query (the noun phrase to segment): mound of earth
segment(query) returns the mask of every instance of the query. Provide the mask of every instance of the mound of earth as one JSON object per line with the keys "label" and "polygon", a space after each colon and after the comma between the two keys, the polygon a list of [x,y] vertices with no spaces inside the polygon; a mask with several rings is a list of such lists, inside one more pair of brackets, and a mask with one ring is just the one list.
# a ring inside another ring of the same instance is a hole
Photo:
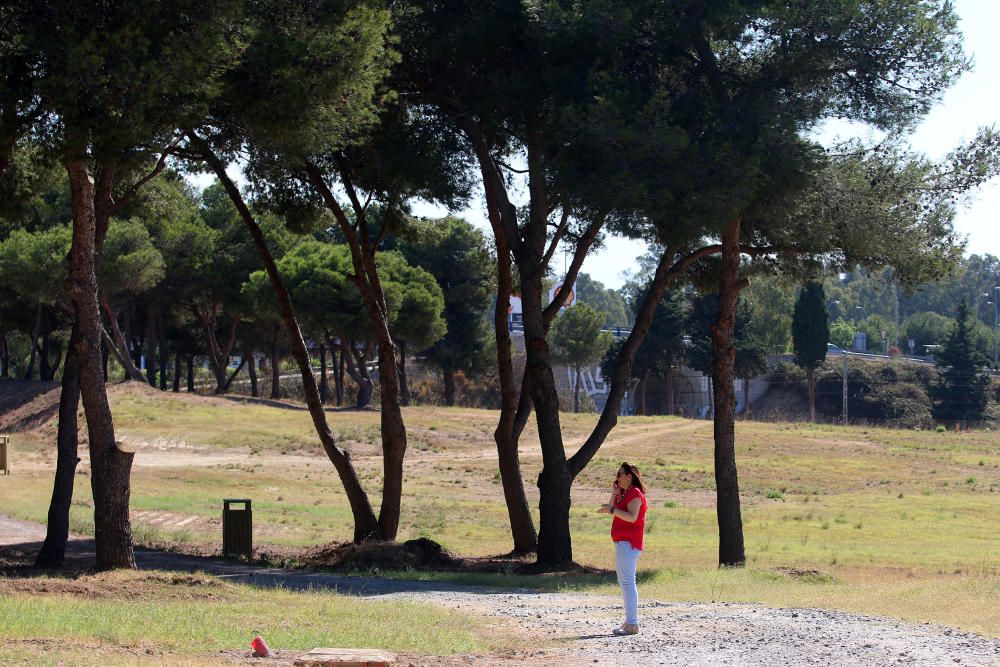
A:
{"label": "mound of earth", "polygon": [[376,542],[359,544],[347,543],[333,543],[316,548],[305,553],[303,558],[304,564],[325,569],[355,571],[367,571],[375,569],[390,570],[451,570],[458,569],[464,564],[462,560],[453,556],[439,544],[426,538],[420,538],[400,543],[396,542]]}
{"label": "mound of earth", "polygon": [[60,392],[59,383],[9,379],[1,379],[0,384],[0,433],[20,432],[37,428],[57,417]]}
{"label": "mound of earth", "polygon": [[768,391],[752,404],[751,418],[755,420],[800,421],[805,421],[809,419],[808,399],[795,387],[778,387],[772,386]]}

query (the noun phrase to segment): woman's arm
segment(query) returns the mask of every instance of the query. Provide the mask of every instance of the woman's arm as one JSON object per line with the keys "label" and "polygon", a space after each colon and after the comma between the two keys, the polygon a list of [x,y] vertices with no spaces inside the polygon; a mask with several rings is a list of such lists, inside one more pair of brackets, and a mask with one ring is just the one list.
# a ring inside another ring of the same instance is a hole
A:
{"label": "woman's arm", "polygon": [[627,506],[627,510],[624,510],[613,508],[611,514],[627,522],[632,523],[637,520],[642,504],[642,499],[637,497],[632,499]]}

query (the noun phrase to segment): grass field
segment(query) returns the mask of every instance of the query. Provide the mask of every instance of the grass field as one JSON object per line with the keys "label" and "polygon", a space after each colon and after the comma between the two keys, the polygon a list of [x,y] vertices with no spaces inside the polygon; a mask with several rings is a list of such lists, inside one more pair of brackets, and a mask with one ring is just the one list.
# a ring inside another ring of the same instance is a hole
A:
{"label": "grass field", "polygon": [[[605,500],[614,470],[623,459],[640,466],[650,490],[647,548],[640,561],[642,597],[667,600],[755,601],[774,606],[815,606],[939,623],[1000,637],[1000,437],[989,431],[935,432],[821,425],[738,422],[737,445],[748,567],[737,571],[718,571],[711,423],[673,418],[625,417],[574,486],[572,521],[575,559],[584,565],[612,569],[607,517],[592,511]],[[120,437],[139,446],[133,476],[134,529],[138,541],[169,540],[219,546],[221,498],[246,497],[253,499],[256,546],[307,546],[351,538],[350,513],[336,474],[320,449],[305,411],[215,398],[166,395],[140,388],[114,387],[110,395]],[[492,438],[496,414],[490,411],[418,407],[405,410],[409,441],[400,538],[430,537],[458,555],[483,556],[511,549]],[[14,444],[15,475],[0,479],[0,506],[4,512],[26,519],[44,520],[50,490],[53,452],[52,430],[17,435]],[[378,413],[330,410],[329,420],[341,443],[350,450],[374,504],[379,500]],[[612,577],[521,579],[495,576],[488,581],[615,592]],[[536,437],[530,426],[523,438],[521,456],[531,504],[537,506],[536,477],[541,466]],[[582,443],[597,416],[563,415],[564,438],[570,452]],[[89,480],[80,474],[73,514],[73,528],[84,533],[90,529]],[[484,581],[483,575],[432,575],[441,578]]]}

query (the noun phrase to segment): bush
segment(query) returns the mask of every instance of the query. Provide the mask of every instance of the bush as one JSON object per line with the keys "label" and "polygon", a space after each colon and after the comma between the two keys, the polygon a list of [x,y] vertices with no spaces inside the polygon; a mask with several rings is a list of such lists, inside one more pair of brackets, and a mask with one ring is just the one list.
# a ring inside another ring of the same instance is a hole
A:
{"label": "bush", "polygon": [[[896,361],[888,362],[850,357],[849,362],[848,387],[848,413],[851,420],[869,420],[903,428],[928,427],[933,425],[928,388],[937,378],[937,371],[932,367],[922,364]],[[817,374],[817,410],[832,417],[842,415],[843,375],[843,360],[839,358],[826,362]]]}
{"label": "bush", "polygon": [[934,424],[930,408],[930,401],[925,387],[919,384],[910,382],[897,382],[877,385],[863,400],[871,417],[886,420],[886,425],[906,428],[929,427]]}

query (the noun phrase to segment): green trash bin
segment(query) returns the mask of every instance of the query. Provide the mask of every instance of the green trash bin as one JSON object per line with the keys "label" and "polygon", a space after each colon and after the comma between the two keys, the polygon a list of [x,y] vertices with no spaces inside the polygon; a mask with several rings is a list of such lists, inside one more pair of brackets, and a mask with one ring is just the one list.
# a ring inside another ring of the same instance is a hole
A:
{"label": "green trash bin", "polygon": [[9,474],[9,468],[8,453],[10,438],[8,435],[0,435],[0,471],[5,475]]}
{"label": "green trash bin", "polygon": [[[252,512],[250,499],[224,499],[223,522],[223,557],[241,556],[250,557],[252,553]],[[242,508],[232,507],[239,504],[243,504]]]}

